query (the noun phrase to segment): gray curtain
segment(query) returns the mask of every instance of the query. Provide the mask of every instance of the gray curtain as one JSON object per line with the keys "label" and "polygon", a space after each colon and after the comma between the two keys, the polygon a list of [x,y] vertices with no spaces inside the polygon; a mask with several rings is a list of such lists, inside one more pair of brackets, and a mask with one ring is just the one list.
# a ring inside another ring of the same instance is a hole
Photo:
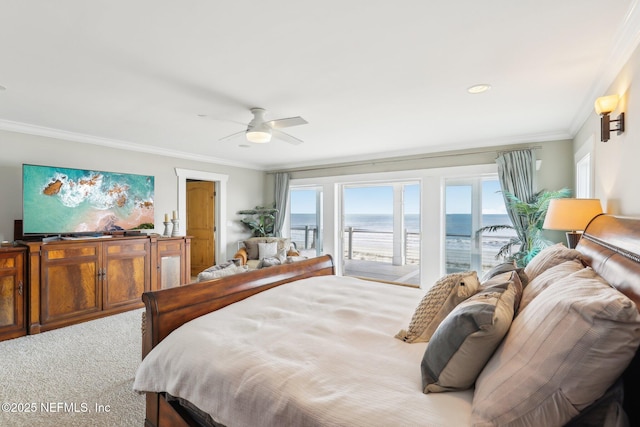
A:
{"label": "gray curtain", "polygon": [[524,202],[530,202],[535,193],[535,159],[533,149],[526,149],[499,153],[496,161],[498,168],[499,180],[507,208],[508,214],[515,228],[518,235],[522,241],[526,241],[526,237],[520,234],[525,232],[527,224],[516,214],[509,208],[509,204],[504,192],[508,192],[514,195]]}
{"label": "gray curtain", "polygon": [[285,172],[286,173],[275,173],[275,207],[277,210],[275,217],[274,232],[275,236],[282,236],[282,229],[284,224],[286,213],[289,188],[289,174]]}

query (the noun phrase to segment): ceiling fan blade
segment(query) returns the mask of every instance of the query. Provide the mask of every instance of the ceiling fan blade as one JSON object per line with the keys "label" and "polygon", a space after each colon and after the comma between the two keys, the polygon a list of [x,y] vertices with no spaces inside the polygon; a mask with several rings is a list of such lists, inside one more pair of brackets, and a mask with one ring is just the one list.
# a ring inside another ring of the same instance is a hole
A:
{"label": "ceiling fan blade", "polygon": [[242,130],[242,131],[237,132],[219,139],[219,142],[225,142],[227,141],[235,138],[242,134],[246,134],[246,130]]}
{"label": "ceiling fan blade", "polygon": [[274,129],[272,132],[273,137],[280,139],[291,144],[298,145],[303,143],[304,141],[293,136],[278,130]]}
{"label": "ceiling fan blade", "polygon": [[292,117],[268,121],[267,124],[273,129],[277,129],[294,126],[306,124],[308,123],[306,120],[299,116],[295,116],[297,117]]}

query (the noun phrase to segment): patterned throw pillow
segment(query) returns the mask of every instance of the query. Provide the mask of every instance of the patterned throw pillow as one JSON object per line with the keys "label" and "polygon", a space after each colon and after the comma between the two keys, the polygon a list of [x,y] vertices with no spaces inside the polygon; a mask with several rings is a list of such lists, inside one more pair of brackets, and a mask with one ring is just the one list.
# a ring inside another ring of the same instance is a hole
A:
{"label": "patterned throw pillow", "polygon": [[429,341],[435,330],[445,317],[460,303],[476,293],[480,285],[476,271],[469,271],[460,273],[454,273],[444,276],[433,285],[424,296],[413,315],[407,330],[402,330],[394,337],[409,343]]}

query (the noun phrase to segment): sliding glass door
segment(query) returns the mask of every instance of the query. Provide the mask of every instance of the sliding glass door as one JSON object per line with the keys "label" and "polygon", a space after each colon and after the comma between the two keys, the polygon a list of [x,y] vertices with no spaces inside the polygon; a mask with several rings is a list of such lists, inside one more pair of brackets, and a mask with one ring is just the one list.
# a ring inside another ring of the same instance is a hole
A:
{"label": "sliding glass door", "polygon": [[419,284],[420,232],[420,185],[416,182],[393,182],[372,184],[352,184],[343,186],[342,197],[343,201],[342,206],[344,274],[398,283]]}
{"label": "sliding glass door", "polygon": [[313,257],[322,254],[322,187],[313,186],[311,187],[292,187],[290,190],[290,235],[297,248],[301,255]]}
{"label": "sliding glass door", "polygon": [[458,179],[447,179],[445,185],[445,264],[447,273],[475,270],[481,275],[492,267],[504,260],[494,258],[500,249],[516,233],[511,230],[502,230],[490,233],[486,232],[477,236],[476,231],[483,227],[494,225],[511,225],[504,203],[497,176],[486,176]]}

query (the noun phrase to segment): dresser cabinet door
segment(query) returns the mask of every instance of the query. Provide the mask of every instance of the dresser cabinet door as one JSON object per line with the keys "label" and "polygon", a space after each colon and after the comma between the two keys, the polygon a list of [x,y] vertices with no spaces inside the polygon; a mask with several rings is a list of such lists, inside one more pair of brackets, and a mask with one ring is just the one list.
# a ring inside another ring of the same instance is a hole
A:
{"label": "dresser cabinet door", "polygon": [[141,298],[142,293],[150,290],[150,280],[149,273],[150,269],[149,240],[145,238],[141,239],[123,240],[104,243],[103,252],[103,275],[104,310],[115,308],[127,305],[142,305]]}
{"label": "dresser cabinet door", "polygon": [[2,250],[0,253],[0,340],[8,339],[26,335],[25,316],[25,305],[26,299],[25,294],[26,290],[25,283],[25,250]]}
{"label": "dresser cabinet door", "polygon": [[179,286],[189,282],[186,278],[185,247],[185,239],[158,240],[158,259],[157,263],[159,289],[164,289]]}
{"label": "dresser cabinet door", "polygon": [[40,321],[43,326],[51,323],[62,322],[67,319],[97,312],[101,310],[102,292],[100,284],[100,272],[99,268],[100,256],[100,243],[84,243],[78,243],[61,245],[41,246],[41,305]]}

